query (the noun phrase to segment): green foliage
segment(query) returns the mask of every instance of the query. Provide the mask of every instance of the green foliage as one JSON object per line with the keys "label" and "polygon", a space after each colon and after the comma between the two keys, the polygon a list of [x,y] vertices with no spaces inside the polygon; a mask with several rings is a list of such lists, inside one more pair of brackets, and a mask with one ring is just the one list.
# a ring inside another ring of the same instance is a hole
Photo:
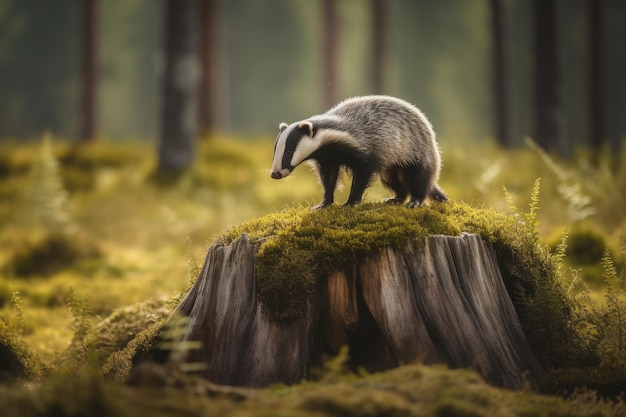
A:
{"label": "green foliage", "polygon": [[23,302],[18,292],[14,292],[11,296],[11,303],[15,313],[13,318],[0,316],[0,383],[9,382],[21,378],[29,376],[33,373],[32,364],[33,360],[31,355],[23,338],[24,330],[25,326],[23,314]]}
{"label": "green foliage", "polygon": [[[531,344],[551,373],[544,389],[549,392],[573,391],[586,385],[608,396],[618,395],[626,373],[621,364],[619,321],[624,299],[620,284],[612,286],[613,299],[606,298],[604,284],[590,288],[585,284],[591,267],[602,277],[604,271],[600,262],[606,246],[612,248],[613,268],[620,283],[623,279],[623,255],[621,259],[611,241],[626,229],[620,197],[626,164],[586,166],[584,154],[574,163],[558,162],[558,167],[571,173],[568,183],[580,182],[580,194],[590,196],[597,214],[572,223],[568,210],[573,204],[557,191],[559,178],[533,150],[503,152],[495,147],[458,143],[444,148],[443,187],[456,201],[417,209],[368,203],[353,209],[336,206],[315,213],[294,203],[313,205],[321,191],[312,174],[302,167],[286,180],[273,182],[265,170],[271,162],[271,139],[243,143],[217,138],[200,143],[197,165],[170,188],[154,187],[146,178],[154,166],[152,149],[146,144],[100,142],[76,149],[58,141],[50,144],[65,191],[66,208],[77,230],[68,239],[51,244],[53,233],[33,219],[33,200],[23,190],[30,190],[43,145],[0,145],[0,262],[5,266],[0,272],[0,346],[9,339],[26,372],[14,374],[44,378],[27,390],[0,388],[0,406],[3,416],[20,402],[22,415],[28,416],[29,406],[69,414],[88,409],[90,401],[107,403],[112,413],[159,414],[161,404],[179,412],[182,400],[216,412],[219,401],[186,396],[182,387],[150,397],[145,390],[99,381],[102,374],[107,380],[126,381],[138,362],[158,355],[166,321],[178,295],[188,284],[188,275],[195,278],[207,245],[197,244],[217,237],[219,244],[230,244],[246,232],[253,243],[261,245],[257,259],[265,299],[287,318],[303,310],[303,300],[330,264],[349,266],[385,245],[405,246],[407,240],[432,233],[478,233],[493,244],[503,277]],[[502,393],[482,384],[474,373],[408,365],[384,376],[344,376],[338,371],[318,385],[311,382],[264,391],[253,391],[273,406],[265,414],[412,414],[541,415],[619,415],[619,404],[605,403],[586,393],[568,401],[522,393]],[[12,262],[24,253],[23,268],[33,268],[59,260],[71,244],[78,256],[59,267],[18,274]],[[102,320],[77,306],[72,316],[65,302],[71,286],[89,297],[89,309],[107,318]],[[263,412],[256,402],[247,411],[229,402],[218,414]],[[389,195],[376,181],[366,195],[366,201],[377,201]],[[541,238],[558,234],[553,254],[539,243]],[[206,382],[198,380],[193,384],[195,392],[206,392]],[[77,368],[90,368],[98,377],[76,374]],[[65,351],[75,332],[83,338]],[[17,303],[10,301],[15,289],[21,293]],[[508,203],[502,200],[502,186],[507,187]],[[40,366],[49,367],[50,373],[41,374]],[[539,205],[539,175],[542,191]]]}
{"label": "green foliage", "polygon": [[81,235],[75,234],[70,235],[63,233],[47,233],[31,242],[23,242],[20,248],[16,252],[13,257],[5,267],[11,273],[19,277],[44,276],[51,276],[67,268],[79,265],[98,258],[102,255],[100,250],[88,239]]}
{"label": "green foliage", "polygon": [[600,345],[599,348],[601,356],[607,363],[620,364],[626,371],[626,294],[624,291],[624,284],[626,281],[626,273],[619,275],[616,269],[612,258],[610,252],[606,250],[602,259],[602,264],[606,284],[605,291],[605,307],[601,314],[599,326]]}
{"label": "green foliage", "polygon": [[[145,330],[161,322],[169,316],[171,309],[167,299],[161,298],[156,298],[130,306],[117,309],[103,320],[93,323],[93,318],[88,310],[83,312],[83,308],[80,304],[72,309],[77,330],[74,337],[82,343],[73,343],[68,352],[70,356],[75,357],[81,350],[93,352],[95,360],[98,366],[104,365],[112,354],[122,350],[139,334]],[[79,310],[75,314],[73,310]],[[86,316],[83,320],[82,316]]]}
{"label": "green foliage", "polygon": [[[578,276],[578,270],[573,270],[567,294],[572,310],[572,325],[596,359],[590,363],[571,364],[564,369],[552,369],[544,388],[548,392],[574,392],[577,388],[584,387],[596,390],[605,396],[616,398],[623,394],[623,390],[626,383],[626,293],[623,286],[626,281],[626,270],[618,271],[616,267],[610,251],[606,249],[601,261],[605,284],[602,302],[593,302],[589,288]],[[626,254],[626,246],[621,249]]]}
{"label": "green foliage", "polygon": [[75,225],[69,211],[69,197],[65,189],[62,181],[58,162],[52,150],[52,140],[49,134],[43,136],[39,157],[34,166],[34,182],[32,190],[32,197],[34,203],[46,229],[52,234],[60,235],[67,234],[71,234],[75,229]]}
{"label": "green foliage", "polygon": [[596,210],[591,206],[591,197],[583,192],[581,184],[574,171],[561,168],[551,156],[531,139],[527,138],[526,143],[532,150],[538,154],[545,164],[556,177],[558,181],[557,191],[562,198],[568,203],[568,214],[572,222],[582,220],[594,214]]}
{"label": "green foliage", "polygon": [[605,254],[608,243],[605,236],[596,229],[586,224],[582,224],[571,229],[569,243],[568,241],[567,255],[575,264],[580,266],[585,265],[591,266],[600,264]]}
{"label": "green foliage", "polygon": [[67,303],[73,318],[72,326],[74,331],[74,339],[73,343],[77,343],[82,346],[84,346],[86,337],[93,325],[94,314],[87,300],[76,295],[73,289],[71,288],[67,299]]}
{"label": "green foliage", "polygon": [[159,349],[166,351],[169,364],[181,372],[186,373],[198,372],[206,369],[206,363],[195,363],[185,362],[191,350],[197,350],[202,348],[201,341],[185,340],[189,327],[189,318],[174,313],[169,319],[162,334]]}
{"label": "green foliage", "polygon": [[524,391],[514,392],[489,386],[473,372],[466,370],[450,370],[444,367],[413,364],[385,372],[357,377],[353,375],[289,386],[276,386],[260,390],[250,390],[216,386],[201,380],[173,381],[164,380],[160,386],[132,386],[105,381],[92,373],[79,372],[69,377],[58,378],[40,386],[22,387],[0,387],[0,400],[4,417],[27,417],[61,415],[93,415],[95,409],[102,415],[129,416],[148,415],[158,417],[204,415],[263,416],[384,416],[428,417],[447,416],[504,416],[619,417],[626,413],[624,402],[608,402],[587,391],[578,392],[569,399],[539,395]]}
{"label": "green foliage", "polygon": [[238,226],[228,231],[217,240],[222,244],[230,244],[245,232],[252,243],[260,243],[256,265],[259,284],[259,293],[266,305],[277,318],[283,319],[301,315],[308,295],[314,290],[318,279],[329,274],[334,268],[348,268],[360,259],[385,247],[403,248],[411,241],[418,242],[420,238],[432,233],[459,234],[460,229],[450,224],[442,213],[435,208],[414,209],[380,204],[364,204],[354,208],[335,206],[316,211],[301,207],[270,215]]}
{"label": "green foliage", "polygon": [[163,319],[137,334],[124,348],[111,354],[102,367],[102,375],[107,379],[119,382],[124,382],[130,374],[135,364],[142,362],[151,357],[158,350],[162,335],[166,325],[166,319]]}
{"label": "green foliage", "polygon": [[44,230],[35,237],[29,237],[20,243],[5,268],[10,273],[21,277],[25,277],[38,275],[49,276],[69,267],[74,266],[81,261],[92,259],[100,256],[100,252],[96,245],[83,234],[78,233],[78,228],[69,208],[70,197],[64,186],[61,176],[61,169],[53,149],[52,138],[47,133],[42,140],[37,157],[32,162],[32,184],[30,188],[31,202]]}

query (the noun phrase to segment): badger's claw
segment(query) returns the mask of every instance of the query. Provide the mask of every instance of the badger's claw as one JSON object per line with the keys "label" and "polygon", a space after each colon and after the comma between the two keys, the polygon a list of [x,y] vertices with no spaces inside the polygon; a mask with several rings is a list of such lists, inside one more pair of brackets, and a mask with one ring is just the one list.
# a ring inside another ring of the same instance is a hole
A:
{"label": "badger's claw", "polygon": [[423,206],[423,201],[410,200],[406,205],[407,208],[414,208]]}
{"label": "badger's claw", "polygon": [[383,200],[383,203],[388,204],[402,204],[403,202],[403,201],[397,198],[388,198]]}
{"label": "badger's claw", "polygon": [[332,203],[328,203],[322,202],[318,204],[312,207],[311,206],[311,210],[319,210],[327,207],[331,205],[332,205]]}

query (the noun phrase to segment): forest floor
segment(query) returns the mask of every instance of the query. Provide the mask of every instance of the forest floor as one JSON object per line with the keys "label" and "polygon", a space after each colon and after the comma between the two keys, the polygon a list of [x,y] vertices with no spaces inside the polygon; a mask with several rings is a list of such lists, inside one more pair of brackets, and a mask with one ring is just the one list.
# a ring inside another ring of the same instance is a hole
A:
{"label": "forest floor", "polygon": [[[200,143],[194,168],[166,185],[155,174],[155,151],[149,143],[103,141],[75,148],[60,140],[0,144],[0,324],[16,331],[36,364],[29,381],[52,381],[49,394],[66,389],[61,363],[70,343],[87,325],[92,327],[118,309],[153,299],[171,300],[188,288],[216,235],[247,220],[299,205],[314,206],[321,198],[321,188],[311,170],[301,166],[288,178],[278,181],[270,179],[273,143],[271,138],[240,140],[208,137]],[[569,236],[566,258],[567,273],[583,279],[595,304],[604,302],[606,266],[602,267],[602,257],[609,253],[619,274],[623,269],[623,240],[626,230],[626,149],[615,161],[604,155],[594,165],[583,151],[567,161],[552,158],[531,145],[523,149],[504,151],[487,142],[479,144],[464,142],[448,145],[443,140],[441,186],[453,200],[518,215],[533,207],[537,212],[539,240],[554,251],[564,235]],[[191,406],[226,414],[235,409],[248,416],[256,406],[270,411],[277,401],[287,405],[278,414],[289,414],[296,409],[303,415],[341,415],[356,406],[360,415],[536,415],[539,405],[558,411],[559,415],[591,415],[597,410],[612,416],[615,403],[606,404],[589,392],[568,401],[525,393],[511,393],[486,386],[474,373],[416,366],[369,377],[335,376],[324,381],[241,394],[221,394],[213,405],[192,402]],[[1,388],[0,402],[28,401],[30,388]],[[119,386],[85,375],[103,394],[124,397]],[[378,201],[390,195],[377,180],[365,195],[365,201]],[[505,409],[500,402],[523,398],[519,409]],[[70,247],[55,240],[60,230],[76,244]],[[347,393],[344,401],[330,399],[330,391],[338,389]],[[338,192],[337,201],[342,202],[347,198],[347,189]],[[532,194],[538,177],[541,182],[539,196]],[[376,401],[381,397],[393,397],[392,403]],[[418,397],[435,399],[429,403],[421,403]],[[249,400],[232,400],[239,395]],[[380,404],[394,404],[391,410]]]}

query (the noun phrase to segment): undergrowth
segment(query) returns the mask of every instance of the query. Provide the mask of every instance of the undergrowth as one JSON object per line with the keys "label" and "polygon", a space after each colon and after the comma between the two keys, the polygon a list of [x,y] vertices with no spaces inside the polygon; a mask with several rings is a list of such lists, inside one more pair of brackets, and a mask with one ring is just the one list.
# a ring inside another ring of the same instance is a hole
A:
{"label": "undergrowth", "polygon": [[[589,288],[579,276],[579,270],[571,270],[569,280],[563,268],[562,276],[568,286],[567,294],[572,310],[572,324],[593,352],[596,359],[592,364],[579,364],[561,369],[554,369],[544,388],[550,392],[572,392],[582,386],[599,391],[604,395],[613,398],[623,396],[626,390],[626,269],[617,270],[611,253],[607,248],[602,259],[602,266],[605,285],[601,301],[593,302]],[[622,256],[626,256],[626,240],[622,240]]]}
{"label": "undergrowth", "polygon": [[22,300],[18,292],[14,292],[11,297],[11,302],[16,314],[13,320],[0,316],[0,383],[13,381],[19,378],[27,377],[32,371],[32,366],[30,353],[23,339],[23,335],[25,326],[23,316],[23,307]]}
{"label": "undergrowth", "polygon": [[[368,203],[354,209],[334,207],[315,213],[292,202],[310,205],[321,193],[311,174],[302,169],[278,184],[264,170],[271,162],[271,141],[246,143],[224,140],[201,144],[197,164],[171,188],[162,189],[147,181],[154,167],[152,145],[99,143],[79,148],[48,139],[49,144],[3,146],[0,156],[0,282],[0,379],[18,384],[0,387],[1,415],[89,414],[96,405],[114,415],[135,415],[148,409],[155,415],[172,411],[196,415],[199,409],[230,415],[242,405],[223,398],[209,402],[181,388],[153,393],[123,385],[138,363],[155,357],[173,306],[164,299],[176,299],[187,284],[187,271],[197,276],[196,257],[205,253],[204,239],[228,245],[245,232],[261,249],[258,256],[260,286],[267,303],[276,305],[278,314],[289,318],[302,311],[301,298],[314,289],[312,283],[332,265],[347,265],[386,244],[402,248],[408,238],[434,233],[478,233],[494,245],[502,274],[533,347],[550,373],[542,389],[550,393],[575,393],[567,402],[558,398],[506,392],[484,385],[474,373],[413,365],[386,374],[345,378],[336,373],[331,380],[261,391],[262,401],[245,403],[243,412],[292,415],[349,414],[356,409],[364,415],[624,415],[623,403],[600,399],[619,396],[626,386],[624,265],[625,249],[615,250],[614,240],[626,231],[623,209],[626,201],[626,150],[610,163],[607,154],[594,163],[582,153],[571,163],[531,150],[502,151],[481,146],[444,148],[443,188],[457,201],[413,210]],[[70,243],[77,257],[59,267],[18,273],[18,253],[26,253],[24,266],[53,265],[38,248],[48,246],[60,235],[61,245],[49,259],[59,258]],[[56,344],[70,347],[61,353],[41,358],[38,353],[52,335],[67,327],[68,336]],[[87,294],[89,302],[67,300],[70,285]],[[366,201],[378,200],[387,195],[375,184],[366,195]],[[215,394],[199,381],[192,384],[194,392]],[[542,198],[532,189],[534,177],[541,176]],[[514,208],[530,194],[532,199],[527,211]],[[508,189],[509,202],[502,202],[502,184]],[[538,242],[548,236],[553,250]],[[350,251],[339,248],[343,241],[350,242]],[[94,257],[84,256],[87,248],[94,248]],[[599,392],[579,391],[584,386]]]}

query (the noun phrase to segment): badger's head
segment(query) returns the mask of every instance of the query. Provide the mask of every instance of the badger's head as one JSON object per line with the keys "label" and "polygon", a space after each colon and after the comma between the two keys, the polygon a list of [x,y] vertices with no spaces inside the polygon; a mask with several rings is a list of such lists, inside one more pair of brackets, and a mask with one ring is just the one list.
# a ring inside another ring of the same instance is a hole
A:
{"label": "badger's head", "polygon": [[288,176],[296,166],[308,159],[319,146],[318,142],[314,137],[314,129],[313,124],[309,121],[293,122],[290,126],[282,122],[279,126],[279,131],[274,148],[274,156],[271,177],[275,179],[280,179]]}

